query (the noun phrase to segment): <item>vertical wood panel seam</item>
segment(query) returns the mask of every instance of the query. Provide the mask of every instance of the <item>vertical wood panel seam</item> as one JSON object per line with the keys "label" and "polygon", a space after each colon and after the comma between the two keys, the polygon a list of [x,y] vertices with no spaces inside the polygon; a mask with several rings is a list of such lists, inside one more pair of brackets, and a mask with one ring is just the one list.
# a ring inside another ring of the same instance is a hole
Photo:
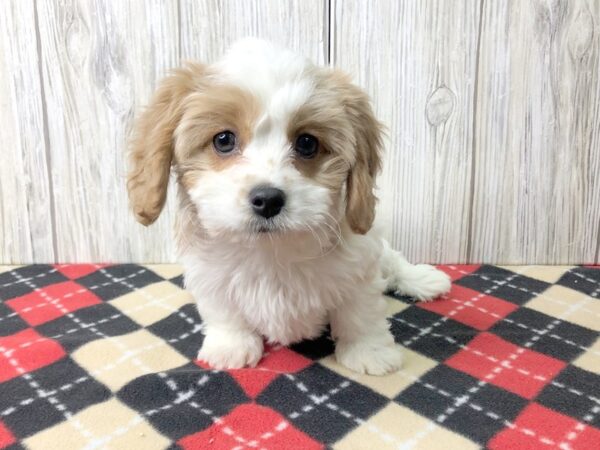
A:
{"label": "vertical wood panel seam", "polygon": [[336,55],[337,49],[337,4],[336,0],[327,0],[329,7],[328,34],[329,45],[328,64],[332,67],[336,65],[337,59]]}
{"label": "vertical wood panel seam", "polygon": [[598,232],[597,237],[598,235],[596,250],[595,255],[595,259],[594,263],[596,264],[600,264],[600,220],[599,218],[598,225]]}
{"label": "vertical wood panel seam", "polygon": [[480,5],[477,44],[475,59],[475,79],[473,89],[473,102],[472,113],[473,117],[472,122],[471,171],[468,213],[468,226],[466,256],[466,263],[472,263],[472,244],[474,221],[473,216],[474,204],[475,184],[476,164],[477,160],[476,156],[477,120],[477,106],[479,73],[481,42],[484,7],[484,0],[480,0]]}
{"label": "vertical wood panel seam", "polygon": [[178,50],[177,48],[178,59],[177,64],[181,66],[182,60],[181,62],[182,56],[182,46],[181,25],[182,21],[181,12],[181,0],[177,0],[177,21],[178,19],[177,28],[177,32]]}
{"label": "vertical wood panel seam", "polygon": [[325,4],[324,13],[325,17],[323,23],[324,30],[323,31],[323,39],[327,42],[324,42],[324,53],[325,63],[328,67],[332,65],[331,55],[332,47],[331,33],[332,35],[332,14],[331,12],[332,0],[325,0],[324,6]]}
{"label": "vertical wood panel seam", "polygon": [[50,146],[48,116],[42,65],[43,65],[41,39],[39,27],[39,16],[37,4],[37,0],[33,0],[34,12],[34,23],[37,52],[38,78],[39,76],[43,132],[45,149],[46,165],[48,180],[49,193],[50,203],[49,201],[50,212],[52,241],[53,259],[56,260],[58,251],[56,216],[54,190],[52,172],[52,160]]}

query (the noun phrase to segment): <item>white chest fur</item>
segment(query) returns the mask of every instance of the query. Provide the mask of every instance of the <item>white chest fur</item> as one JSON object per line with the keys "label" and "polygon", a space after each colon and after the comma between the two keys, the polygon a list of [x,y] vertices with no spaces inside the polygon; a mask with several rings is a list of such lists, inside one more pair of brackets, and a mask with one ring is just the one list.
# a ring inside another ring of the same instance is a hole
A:
{"label": "white chest fur", "polygon": [[360,287],[366,285],[372,286],[380,276],[379,266],[380,246],[373,244],[378,240],[371,236],[348,236],[349,240],[325,251],[307,248],[300,240],[275,243],[265,239],[250,246],[241,244],[205,243],[199,246],[184,249],[180,252],[186,275],[186,286],[195,297],[201,315],[221,314],[242,319],[253,329],[270,341],[286,345],[304,339],[318,336],[328,322],[328,312],[337,307],[349,296],[360,295]]}

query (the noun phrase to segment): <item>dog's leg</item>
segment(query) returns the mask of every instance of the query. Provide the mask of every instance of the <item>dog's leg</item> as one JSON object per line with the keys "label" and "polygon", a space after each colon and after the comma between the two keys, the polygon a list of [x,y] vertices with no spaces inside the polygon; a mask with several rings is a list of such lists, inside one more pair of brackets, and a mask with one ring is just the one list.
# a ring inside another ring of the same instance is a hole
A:
{"label": "dog's leg", "polygon": [[203,321],[204,340],[197,357],[216,369],[233,369],[247,366],[254,367],[262,357],[263,351],[263,341],[261,336],[252,330],[249,326],[236,312],[232,311],[221,302],[211,302],[204,299],[198,303],[198,309]]}
{"label": "dog's leg", "polygon": [[402,348],[395,343],[386,318],[386,303],[380,294],[358,289],[355,294],[338,308],[330,313],[331,330],[336,343],[335,355],[339,363],[357,372],[373,375],[381,375],[397,371],[402,366]]}
{"label": "dog's leg", "polygon": [[448,275],[432,266],[427,264],[420,264],[414,265],[408,262],[400,252],[393,250],[385,240],[383,240],[383,252],[381,258],[381,266],[382,274],[387,284],[386,288],[398,294],[409,296],[421,301],[426,301],[431,300],[449,291],[451,287],[451,282]]}

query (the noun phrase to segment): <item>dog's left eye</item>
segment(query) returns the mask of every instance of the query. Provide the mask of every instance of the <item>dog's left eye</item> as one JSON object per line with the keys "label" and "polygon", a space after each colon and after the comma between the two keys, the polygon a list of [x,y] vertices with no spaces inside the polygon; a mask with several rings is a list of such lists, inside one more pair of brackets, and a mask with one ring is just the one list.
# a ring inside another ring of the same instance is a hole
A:
{"label": "dog's left eye", "polygon": [[213,145],[216,151],[220,153],[229,153],[233,151],[236,145],[236,137],[234,133],[228,130],[216,134],[213,138]]}
{"label": "dog's left eye", "polygon": [[309,134],[302,134],[297,137],[294,145],[294,149],[297,154],[301,157],[307,159],[313,158],[317,154],[319,147],[319,142],[317,138]]}

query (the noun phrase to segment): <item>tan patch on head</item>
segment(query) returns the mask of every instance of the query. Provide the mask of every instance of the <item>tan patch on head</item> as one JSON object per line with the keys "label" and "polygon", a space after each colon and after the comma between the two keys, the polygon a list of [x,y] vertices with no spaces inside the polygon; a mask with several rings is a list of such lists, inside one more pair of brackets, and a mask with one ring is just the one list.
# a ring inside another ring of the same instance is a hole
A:
{"label": "tan patch on head", "polygon": [[287,132],[289,141],[293,145],[297,137],[305,133],[315,136],[319,142],[319,153],[312,159],[295,158],[294,164],[303,175],[314,180],[319,184],[337,192],[342,190],[349,169],[354,161],[354,136],[343,105],[340,98],[332,87],[329,76],[329,72],[318,72],[316,76],[317,82],[311,97],[297,110],[290,120]]}
{"label": "tan patch on head", "polygon": [[288,134],[290,142],[295,142],[296,137],[303,133],[311,134],[319,139],[320,151],[316,158],[305,160],[297,158],[295,162],[296,167],[306,176],[315,180],[320,184],[338,192],[346,185],[346,218],[353,231],[363,234],[369,230],[374,219],[376,198],[374,194],[375,178],[381,163],[380,156],[382,144],[382,126],[375,117],[366,93],[351,83],[348,76],[339,71],[321,70],[316,74],[317,82],[313,95],[297,112],[291,119]]}
{"label": "tan patch on head", "polygon": [[212,139],[217,133],[228,130],[236,134],[239,150],[243,149],[252,137],[252,131],[257,120],[261,107],[257,98],[237,86],[218,84],[209,80],[205,82],[200,91],[187,97],[183,106],[184,111],[181,122],[175,131],[176,147],[175,159],[177,163],[185,162],[186,158],[212,144]]}
{"label": "tan patch on head", "polygon": [[[146,109],[136,121],[134,137],[131,144],[130,155],[131,166],[127,184],[132,208],[138,221],[146,225],[156,220],[165,202],[171,164],[174,164],[179,181],[186,191],[191,189],[205,171],[221,171],[239,161],[244,148],[252,137],[252,130],[257,119],[261,108],[257,99],[238,87],[219,83],[218,76],[209,68],[196,64],[188,64],[162,80]],[[212,141],[214,135],[226,130],[236,133],[237,147],[228,155],[219,155],[214,151]]]}
{"label": "tan patch on head", "polygon": [[[185,189],[189,191],[197,182],[205,171],[221,171],[240,161],[245,147],[252,138],[253,128],[260,114],[261,106],[258,100],[249,93],[235,86],[218,84],[209,80],[203,86],[200,91],[189,96],[183,104],[184,112],[180,123],[175,132],[175,164],[179,180]],[[230,154],[218,154],[213,147],[213,138],[216,134],[227,130],[233,132],[236,136],[236,147]]]}

